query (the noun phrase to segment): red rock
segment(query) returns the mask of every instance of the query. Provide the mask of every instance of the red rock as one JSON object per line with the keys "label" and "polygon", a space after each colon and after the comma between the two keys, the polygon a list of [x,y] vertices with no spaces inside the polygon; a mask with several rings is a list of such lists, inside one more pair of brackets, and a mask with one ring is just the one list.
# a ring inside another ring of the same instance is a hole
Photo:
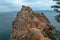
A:
{"label": "red rock", "polygon": [[30,7],[22,6],[22,8],[20,12],[18,12],[16,19],[13,21],[12,26],[12,32],[10,40],[50,40],[50,38],[45,37],[44,34],[48,34],[48,35],[52,32],[50,31],[54,31],[54,29],[48,20],[43,13],[39,13],[33,12],[31,8]]}

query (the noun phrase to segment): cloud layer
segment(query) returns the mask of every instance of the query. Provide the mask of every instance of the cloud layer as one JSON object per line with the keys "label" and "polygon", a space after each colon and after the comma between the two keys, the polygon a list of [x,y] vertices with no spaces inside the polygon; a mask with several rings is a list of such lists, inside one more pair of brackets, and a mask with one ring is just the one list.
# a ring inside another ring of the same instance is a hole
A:
{"label": "cloud layer", "polygon": [[29,6],[34,10],[51,10],[51,5],[56,4],[51,0],[47,1],[49,0],[0,0],[0,12],[7,11],[16,11],[20,10],[21,6],[24,5]]}

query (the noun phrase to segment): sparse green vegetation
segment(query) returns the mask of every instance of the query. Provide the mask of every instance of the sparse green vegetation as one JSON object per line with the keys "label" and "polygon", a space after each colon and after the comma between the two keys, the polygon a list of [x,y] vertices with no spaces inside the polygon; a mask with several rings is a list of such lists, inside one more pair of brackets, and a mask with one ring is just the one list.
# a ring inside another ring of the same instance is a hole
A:
{"label": "sparse green vegetation", "polygon": [[59,13],[58,18],[60,18],[60,14]]}

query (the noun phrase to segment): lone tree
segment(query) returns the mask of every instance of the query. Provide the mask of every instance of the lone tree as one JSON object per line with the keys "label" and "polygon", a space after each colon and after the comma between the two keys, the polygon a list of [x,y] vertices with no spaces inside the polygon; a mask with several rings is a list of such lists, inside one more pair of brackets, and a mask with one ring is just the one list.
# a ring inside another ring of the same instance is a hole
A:
{"label": "lone tree", "polygon": [[[56,11],[58,13],[60,13],[60,0],[54,0],[52,1],[56,1],[56,5],[50,6],[55,9],[53,10]],[[56,16],[55,17],[58,23],[59,22],[60,24],[60,14]]]}

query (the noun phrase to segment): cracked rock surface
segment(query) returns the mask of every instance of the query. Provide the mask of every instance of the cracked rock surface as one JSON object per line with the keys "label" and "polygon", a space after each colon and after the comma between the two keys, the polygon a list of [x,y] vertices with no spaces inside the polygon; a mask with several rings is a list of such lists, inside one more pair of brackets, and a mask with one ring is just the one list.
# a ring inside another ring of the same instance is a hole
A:
{"label": "cracked rock surface", "polygon": [[50,23],[43,13],[38,13],[33,11],[30,7],[26,6],[22,6],[21,11],[17,13],[17,15],[15,19],[12,23],[12,32],[10,40],[52,40],[50,37],[50,36],[52,33],[53,31],[54,33],[55,29]]}

